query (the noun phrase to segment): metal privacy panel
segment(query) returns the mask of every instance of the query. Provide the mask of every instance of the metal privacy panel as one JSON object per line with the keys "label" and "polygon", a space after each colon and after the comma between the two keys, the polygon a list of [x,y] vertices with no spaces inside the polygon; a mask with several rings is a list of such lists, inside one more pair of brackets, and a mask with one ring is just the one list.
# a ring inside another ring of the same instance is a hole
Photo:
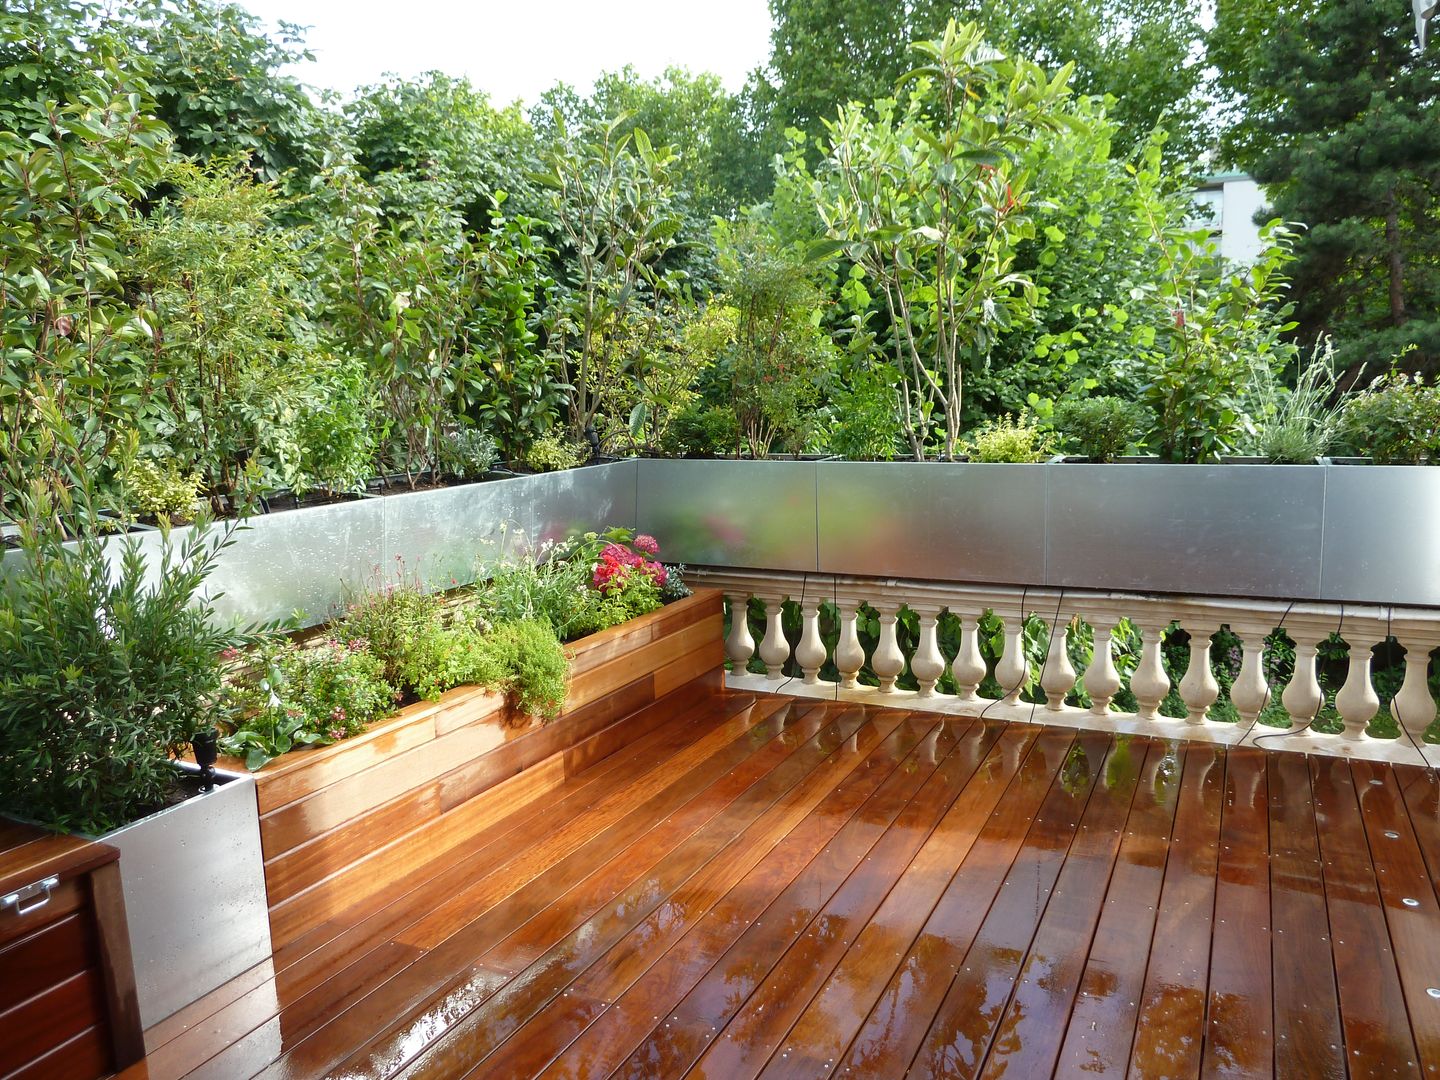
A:
{"label": "metal privacy panel", "polygon": [[1293,598],[1319,597],[1325,467],[1318,466],[1117,464],[1055,463],[1050,468],[1047,544],[1048,585],[1082,588]]}
{"label": "metal privacy panel", "polygon": [[817,569],[815,496],[817,463],[801,461],[705,461],[649,459],[640,461],[637,511],[638,529],[658,537],[664,559],[700,565],[750,566],[805,572]]}
{"label": "metal privacy panel", "polygon": [[990,582],[1042,582],[1045,574],[1045,498],[1046,466],[939,463],[864,463],[826,462],[818,465],[818,505],[819,569],[826,573]]}
{"label": "metal privacy panel", "polygon": [[1327,481],[1323,563],[1320,593],[1321,599],[1440,606],[1440,468],[1408,466],[1332,466],[1326,470]]}

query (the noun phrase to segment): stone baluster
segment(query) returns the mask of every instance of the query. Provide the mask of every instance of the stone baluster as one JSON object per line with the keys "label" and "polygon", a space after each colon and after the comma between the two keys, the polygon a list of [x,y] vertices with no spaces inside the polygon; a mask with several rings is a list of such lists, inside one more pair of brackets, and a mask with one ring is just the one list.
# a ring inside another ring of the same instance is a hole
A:
{"label": "stone baluster", "polygon": [[[1371,682],[1372,654],[1370,648],[1350,643],[1348,651],[1348,667],[1345,682],[1336,695],[1335,706],[1344,723],[1343,737],[1349,740],[1357,740],[1363,737],[1370,722],[1378,712],[1380,702]],[[1354,634],[1354,641],[1365,640]]]}
{"label": "stone baluster", "polygon": [[765,607],[767,622],[767,629],[759,647],[759,656],[766,666],[769,680],[778,680],[782,678],[784,665],[790,654],[790,646],[784,635],[782,623],[784,596],[761,596]]}
{"label": "stone baluster", "polygon": [[732,661],[732,673],[745,675],[750,658],[755,654],[756,644],[749,629],[748,608],[748,594],[727,594],[726,599],[729,605],[730,615],[730,627],[725,642],[726,655]]}
{"label": "stone baluster", "polygon": [[985,677],[987,669],[979,647],[978,615],[959,614],[961,633],[959,649],[951,668],[952,674],[957,687],[959,701],[977,701],[977,688]]}
{"label": "stone baluster", "polygon": [[1264,645],[1269,629],[1255,624],[1244,625],[1231,623],[1231,630],[1242,639],[1242,661],[1240,670],[1231,688],[1230,698],[1246,727],[1254,725],[1260,714],[1269,703],[1270,691],[1264,672]]}
{"label": "stone baluster", "polygon": [[1062,710],[1065,697],[1075,686],[1077,674],[1068,654],[1069,623],[1058,623],[1051,628],[1047,654],[1039,683],[1046,696],[1046,710],[1054,712]]}
{"label": "stone baluster", "polygon": [[1158,707],[1170,691],[1170,681],[1164,670],[1161,647],[1165,628],[1169,624],[1156,621],[1136,624],[1142,635],[1142,652],[1141,659],[1131,679],[1131,689],[1137,701],[1137,716],[1149,720],[1159,720]]}
{"label": "stone baluster", "polygon": [[840,633],[835,655],[835,661],[840,677],[841,688],[852,689],[857,686],[858,674],[865,663],[865,654],[859,641],[857,626],[859,602],[842,599],[837,603],[840,621]]}
{"label": "stone baluster", "polygon": [[1121,679],[1114,661],[1112,646],[1114,628],[1118,620],[1108,616],[1092,621],[1094,641],[1091,661],[1084,674],[1084,686],[1091,699],[1090,713],[1099,716],[1108,715],[1110,702],[1121,687]]}
{"label": "stone baluster", "polygon": [[1003,653],[996,666],[995,677],[1002,691],[1002,702],[1009,705],[1017,704],[1028,670],[1028,664],[1024,652],[1024,613],[1018,611],[1014,614],[1003,617],[1005,626]]}
{"label": "stone baluster", "polygon": [[894,692],[896,680],[905,668],[905,658],[898,645],[896,630],[897,618],[900,604],[890,601],[881,601],[874,605],[880,616],[880,637],[871,660],[871,667],[879,682],[879,690],[883,693]]}
{"label": "stone baluster", "polygon": [[803,625],[802,636],[795,650],[795,659],[802,672],[804,684],[817,685],[820,670],[824,665],[827,655],[820,632],[819,623],[820,599],[813,598],[802,601],[801,606]]}
{"label": "stone baluster", "polygon": [[1189,659],[1186,671],[1178,686],[1179,693],[1187,708],[1186,723],[1199,724],[1206,720],[1209,709],[1219,697],[1219,686],[1211,666],[1212,637],[1219,630],[1219,624],[1212,622],[1198,622],[1187,628],[1190,634]]}
{"label": "stone baluster", "polygon": [[1423,745],[1424,733],[1436,717],[1436,704],[1429,691],[1428,684],[1429,653],[1434,646],[1433,640],[1410,634],[1396,635],[1405,652],[1405,675],[1400,689],[1393,698],[1392,709],[1396,720],[1417,743]]}
{"label": "stone baluster", "polygon": [[911,660],[911,670],[918,683],[918,697],[934,697],[936,684],[943,677],[946,667],[945,659],[938,645],[937,623],[941,608],[933,605],[912,606],[918,618],[920,637],[915,654]]}
{"label": "stone baluster", "polygon": [[1318,680],[1316,666],[1317,647],[1313,639],[1313,632],[1297,628],[1296,633],[1307,635],[1301,640],[1297,640],[1295,646],[1294,673],[1281,694],[1281,701],[1294,725],[1300,726],[1311,723],[1318,714],[1324,703],[1324,694]]}

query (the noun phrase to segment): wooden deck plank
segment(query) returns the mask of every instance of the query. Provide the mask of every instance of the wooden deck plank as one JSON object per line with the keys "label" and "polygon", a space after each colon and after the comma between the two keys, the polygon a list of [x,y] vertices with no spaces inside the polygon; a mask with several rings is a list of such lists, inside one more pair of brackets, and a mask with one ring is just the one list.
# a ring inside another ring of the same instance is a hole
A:
{"label": "wooden deck plank", "polygon": [[[765,777],[752,784],[735,804],[695,837],[694,842],[637,878],[633,884],[515,975],[513,981],[433,1045],[405,1072],[414,1077],[444,1078],[486,1074],[485,1059],[510,1034],[564,990],[586,968],[737,838],[744,837],[743,843],[773,846],[895,729],[904,713],[869,716],[861,709],[846,709],[826,728]],[[534,944],[522,939],[503,942],[489,957],[511,971],[532,954]],[[519,954],[508,951],[519,943]]]}
{"label": "wooden deck plank", "polygon": [[1354,761],[1351,768],[1359,799],[1366,833],[1421,1068],[1427,1076],[1440,1075],[1440,997],[1430,995],[1429,989],[1440,985],[1440,907],[1393,770],[1374,762]]}
{"label": "wooden deck plank", "polygon": [[[910,928],[917,912],[922,922],[953,877],[956,852],[967,850],[981,832],[985,820],[954,790],[943,793],[940,819],[921,818],[911,830],[896,828],[881,841],[868,863],[847,882],[698,1060],[691,1073],[697,1077],[728,1078],[757,1075],[782,1045],[788,1031],[851,948],[857,948],[862,968],[880,967],[876,975],[882,986],[894,961],[903,956],[913,934]],[[1074,738],[1074,733],[1045,728],[1032,743],[993,815],[1002,831],[1008,825],[1017,833],[1016,846],[1049,788]]]}
{"label": "wooden deck plank", "polygon": [[1236,747],[1227,753],[1210,968],[1209,997],[1201,1075],[1219,1078],[1263,1078],[1273,1075],[1274,1053],[1271,966],[1268,793],[1265,758],[1267,752],[1257,747]]}
{"label": "wooden deck plank", "polygon": [[[1430,996],[1440,961],[1440,782],[1419,768],[923,714],[690,685],[574,752],[530,767],[540,797],[484,810],[471,844],[405,852],[414,876],[299,932],[272,957],[146,1033],[150,1056],[122,1078],[560,1077],[934,1076],[1345,1077],[1440,1074],[1440,998]],[[37,1009],[16,980],[11,1012]],[[32,1063],[28,1073],[69,1067],[58,1060]]]}
{"label": "wooden deck plank", "polygon": [[970,801],[980,814],[987,813],[998,800],[1035,733],[1016,729],[1007,731],[999,724],[976,724],[924,783],[905,792],[902,806],[886,806],[880,814],[849,829],[802,873],[756,920],[724,946],[717,960],[698,965],[682,998],[666,1012],[657,1007],[648,1022],[644,1012],[637,1013],[641,1039],[614,1075],[636,1077],[680,1075],[696,1060],[713,1037],[764,980],[774,962],[789,949],[863,863],[873,864],[876,847],[897,827],[914,829],[920,821],[939,816],[958,788],[965,788],[983,766],[992,770],[987,782],[972,790]]}
{"label": "wooden deck plank", "polygon": [[[784,736],[820,727],[823,709],[792,706],[779,699],[757,704],[723,721],[681,752],[553,832],[543,834],[497,866],[473,888],[461,892],[469,907],[459,908],[450,899],[431,909],[445,914],[455,929],[418,962],[381,986],[358,1007],[337,1015],[324,1029],[289,1052],[265,1074],[271,1076],[307,1076],[325,1072],[347,1055],[358,1060],[380,1052],[375,1044],[404,1041],[417,1023],[435,1023],[429,1017],[459,1015],[504,982],[504,976],[474,961],[513,928],[519,912],[540,910],[554,897],[607,861],[615,848],[643,834],[660,819],[723,779],[740,763]],[[410,939],[416,927],[423,927],[429,914],[394,938],[426,949]],[[418,1008],[423,1013],[419,1020],[410,1013]]]}
{"label": "wooden deck plank", "polygon": [[[908,1074],[912,1076],[974,1077],[983,1065],[1040,922],[1048,906],[1082,818],[1104,826],[1106,809],[1103,793],[1095,812],[1090,811],[1090,796],[1107,759],[1112,737],[1084,731],[1070,750],[1052,782],[1051,789],[1006,874],[1006,878],[968,951],[953,957],[960,964]],[[1128,798],[1122,798],[1116,810],[1128,805]]]}
{"label": "wooden deck plank", "polygon": [[788,898],[822,903],[856,866],[924,783],[944,764],[974,773],[986,746],[999,734],[999,727],[945,721],[936,728],[835,833],[829,833],[830,822],[820,815],[796,830],[710,910],[698,924],[652,963],[636,981],[612,998],[613,1003],[539,1075],[550,1078],[607,1075],[635,1049],[647,1029],[645,1024],[665,1016],[743,934],[785,921]]}
{"label": "wooden deck plank", "polygon": [[1276,1076],[1301,1076],[1337,1080],[1347,1075],[1344,1048],[1310,772],[1306,759],[1297,755],[1273,754],[1266,759],[1270,826],[1271,940]]}
{"label": "wooden deck plank", "polygon": [[655,960],[710,913],[759,866],[781,862],[777,875],[793,874],[848,822],[849,818],[939,726],[936,717],[919,714],[905,721],[839,784],[833,786],[808,815],[767,849],[748,833],[705,866],[564,989],[563,995],[520,1027],[483,1065],[496,1075],[536,1075],[549,1065],[594,1019],[644,975]]}
{"label": "wooden deck plank", "polygon": [[1314,757],[1309,760],[1322,858],[1326,900],[1348,1066],[1351,1076],[1420,1076],[1415,1048],[1408,1024],[1395,1024],[1392,1018],[1405,1015],[1406,1005],[1374,868],[1371,860],[1350,763],[1343,759]]}
{"label": "wooden deck plank", "polygon": [[1132,1076],[1180,1078],[1200,1074],[1208,988],[1210,939],[1213,925],[1215,884],[1226,759],[1224,749],[1190,742],[1183,749],[1184,765],[1179,803],[1152,944],[1130,1064]]}
{"label": "wooden deck plank", "polygon": [[[1138,784],[1147,764],[1163,756],[1164,746],[1154,740],[1119,736],[1110,750],[1046,909],[1027,951],[1013,995],[998,1028],[982,1074],[986,1076],[1046,1076],[1053,1071],[1101,913],[1106,890],[1119,855],[1127,821],[1138,799],[1147,797]],[[966,967],[974,967],[980,958],[966,957]]]}
{"label": "wooden deck plank", "polygon": [[1180,785],[1179,749],[1177,743],[1162,743],[1161,754],[1148,756],[1138,781],[1136,801],[1127,820],[1116,864],[1104,894],[1102,908],[1054,1071],[1057,1076],[1124,1075],[1128,1063],[1169,850]]}

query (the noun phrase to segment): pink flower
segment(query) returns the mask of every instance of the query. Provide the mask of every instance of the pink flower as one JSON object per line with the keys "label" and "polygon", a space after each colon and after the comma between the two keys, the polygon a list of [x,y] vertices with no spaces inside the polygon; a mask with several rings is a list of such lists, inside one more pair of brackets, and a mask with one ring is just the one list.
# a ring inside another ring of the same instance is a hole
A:
{"label": "pink flower", "polygon": [[1174,324],[1176,328],[1184,328],[1185,324],[1185,316],[1183,310],[1178,308],[1173,310]]}
{"label": "pink flower", "polygon": [[337,705],[332,711],[330,715],[332,720],[336,721],[338,723],[343,723],[346,717],[345,709]]}
{"label": "pink flower", "polygon": [[638,550],[652,555],[658,553],[658,543],[654,537],[647,534],[636,535],[633,545]]}
{"label": "pink flower", "polygon": [[345,732],[339,728],[332,728],[327,733],[329,738],[332,740],[338,741],[344,738]]}
{"label": "pink flower", "polygon": [[220,656],[222,660],[228,661],[236,659],[240,655],[239,650],[233,647],[229,647],[221,651]]}

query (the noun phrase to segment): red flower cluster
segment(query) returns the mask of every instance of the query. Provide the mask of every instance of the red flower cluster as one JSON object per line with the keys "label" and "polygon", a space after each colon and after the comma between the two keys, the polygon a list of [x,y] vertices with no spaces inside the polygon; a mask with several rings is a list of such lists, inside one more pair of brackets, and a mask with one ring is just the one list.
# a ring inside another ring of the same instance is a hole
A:
{"label": "red flower cluster", "polygon": [[[593,572],[591,585],[596,591],[606,594],[623,591],[637,573],[646,576],[658,587],[663,587],[667,579],[666,569],[658,562],[647,559],[640,553],[618,544],[610,543],[603,550]],[[635,545],[653,554],[659,549],[652,537],[642,536],[636,538]]]}

